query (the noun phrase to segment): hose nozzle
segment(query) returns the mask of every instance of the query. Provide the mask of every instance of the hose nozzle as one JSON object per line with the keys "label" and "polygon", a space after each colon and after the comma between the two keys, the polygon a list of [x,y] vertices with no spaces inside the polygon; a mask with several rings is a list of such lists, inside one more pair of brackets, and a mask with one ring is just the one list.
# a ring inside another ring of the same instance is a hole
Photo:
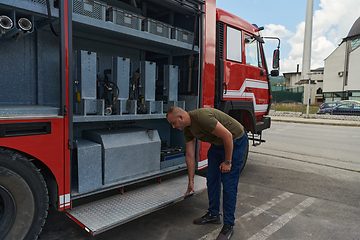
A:
{"label": "hose nozzle", "polygon": [[24,34],[26,32],[30,30],[31,30],[32,26],[32,24],[30,20],[26,18],[20,18],[18,21],[18,25],[21,30],[21,31],[17,36],[15,40],[15,42],[17,42],[20,36]]}
{"label": "hose nozzle", "polygon": [[26,18],[20,18],[18,21],[18,26],[19,26],[21,30],[26,31],[27,31],[31,30],[32,26],[32,24],[30,20]]}
{"label": "hose nozzle", "polygon": [[0,37],[3,34],[5,34],[6,30],[11,29],[13,26],[13,22],[10,17],[3,15],[1,15],[0,18]]}

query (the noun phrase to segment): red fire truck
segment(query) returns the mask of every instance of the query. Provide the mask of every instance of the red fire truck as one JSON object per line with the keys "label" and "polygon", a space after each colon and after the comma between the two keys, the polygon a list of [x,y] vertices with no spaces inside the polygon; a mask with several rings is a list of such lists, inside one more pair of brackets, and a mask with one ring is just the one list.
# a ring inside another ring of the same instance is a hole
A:
{"label": "red fire truck", "polygon": [[[171,128],[166,119],[166,110],[172,106],[180,106],[188,111],[203,107],[215,107],[231,115],[243,124],[254,144],[262,143],[261,132],[270,127],[270,119],[267,115],[271,104],[269,75],[278,75],[279,50],[274,51],[273,71],[268,71],[263,48],[264,39],[258,34],[261,29],[232,14],[216,8],[216,0],[109,0],[105,2],[96,0],[0,0],[0,73],[0,239],[34,239],[39,235],[46,219],[49,204],[62,211],[93,235],[97,234],[182,198],[187,181],[186,175],[178,173],[186,170],[185,155],[185,143],[181,131]],[[172,175],[180,175],[168,180],[94,202],[78,205],[78,200],[97,194],[158,178]],[[197,146],[197,169],[207,168],[206,153],[209,145],[198,141]],[[196,190],[205,189],[205,178],[196,175]]]}

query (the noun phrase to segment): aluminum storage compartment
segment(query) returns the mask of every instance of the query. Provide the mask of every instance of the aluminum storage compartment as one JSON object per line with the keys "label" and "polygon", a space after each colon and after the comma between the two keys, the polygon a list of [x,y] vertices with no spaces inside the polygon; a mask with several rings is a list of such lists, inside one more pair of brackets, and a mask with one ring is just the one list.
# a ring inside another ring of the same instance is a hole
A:
{"label": "aluminum storage compartment", "polygon": [[141,31],[142,26],[141,24],[142,16],[114,7],[110,7],[107,11],[107,21],[109,21],[115,23],[115,24],[127,27]]}
{"label": "aluminum storage compartment", "polygon": [[178,28],[177,27],[172,29],[172,39],[175,39],[179,41],[191,44],[193,44],[194,37],[194,33],[180,28]]}
{"label": "aluminum storage compartment", "polygon": [[107,4],[105,2],[88,0],[73,0],[73,12],[79,14],[92,18],[105,21],[106,19],[106,8]]}
{"label": "aluminum storage compartment", "polygon": [[168,38],[171,38],[171,29],[173,28],[171,25],[163,23],[159,21],[154,20],[154,19],[147,18],[143,20],[143,30],[150,33],[160,36]]}
{"label": "aluminum storage compartment", "polygon": [[147,101],[155,101],[155,90],[157,77],[156,76],[157,71],[157,67],[155,62],[147,61],[142,61],[140,70],[141,76],[141,83],[144,87],[144,100]]}
{"label": "aluminum storage compartment", "polygon": [[179,75],[179,70],[178,66],[172,65],[164,65],[164,95],[167,96],[167,100],[170,101],[178,101],[178,86],[180,74]]}
{"label": "aluminum storage compartment", "polygon": [[101,149],[101,145],[93,142],[82,139],[77,139],[75,145],[77,152],[77,168],[78,192],[83,193],[98,189],[102,187],[102,168]]}
{"label": "aluminum storage compartment", "polygon": [[[37,3],[45,5],[47,4],[46,1],[47,0],[26,0],[28,1]],[[54,7],[54,2],[55,1],[51,0],[48,2],[50,3],[50,7]],[[54,0],[57,1],[59,0]]]}
{"label": "aluminum storage compartment", "polygon": [[130,127],[130,128],[91,130],[82,132],[83,138],[93,142],[101,144],[102,148],[103,185],[128,181],[135,179],[144,174],[160,170],[160,163],[161,141],[157,130],[153,130],[139,127]]}
{"label": "aluminum storage compartment", "polygon": [[97,53],[93,52],[81,50],[76,53],[77,61],[76,76],[76,80],[77,84],[75,86],[75,91],[79,93],[81,101],[79,106],[81,114],[96,114],[97,112]]}

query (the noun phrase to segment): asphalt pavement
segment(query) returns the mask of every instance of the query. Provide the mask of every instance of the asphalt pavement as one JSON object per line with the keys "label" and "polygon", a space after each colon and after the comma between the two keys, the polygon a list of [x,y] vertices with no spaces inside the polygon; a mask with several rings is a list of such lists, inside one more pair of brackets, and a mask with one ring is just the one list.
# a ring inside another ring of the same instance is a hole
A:
{"label": "asphalt pavement", "polygon": [[[250,149],[249,158],[247,165],[240,178],[236,215],[236,229],[232,240],[242,240],[249,239],[253,240],[266,239],[270,240],[287,239],[360,239],[358,224],[360,216],[359,200],[359,163],[350,160],[355,156],[348,157],[345,155],[341,158],[322,155],[304,154],[301,149],[293,146],[303,144],[303,140],[308,138],[306,134],[295,141],[289,141],[288,131],[300,130],[291,124],[275,124],[275,122],[282,122],[360,127],[360,120],[349,120],[317,118],[306,118],[302,116],[281,116],[270,116],[275,125],[266,132],[268,143]],[[72,221],[63,213],[51,208],[49,215],[40,239],[53,240],[66,240],[124,239],[135,240],[142,239],[153,240],[169,239],[174,240],[195,239],[202,240],[215,239],[221,229],[222,225],[208,225],[200,226],[192,224],[192,220],[202,215],[206,212],[208,204],[206,190],[168,207],[134,220],[96,236],[92,236]],[[308,133],[320,129],[327,137],[337,131],[347,131],[344,135],[348,136],[354,131],[353,138],[356,142],[359,135],[357,129],[347,128],[316,127],[309,125],[310,130],[302,131]],[[311,145],[315,148],[320,141],[316,138],[311,138],[303,147]],[[328,148],[335,140],[329,137],[327,144]],[[281,151],[277,148],[281,145]]]}

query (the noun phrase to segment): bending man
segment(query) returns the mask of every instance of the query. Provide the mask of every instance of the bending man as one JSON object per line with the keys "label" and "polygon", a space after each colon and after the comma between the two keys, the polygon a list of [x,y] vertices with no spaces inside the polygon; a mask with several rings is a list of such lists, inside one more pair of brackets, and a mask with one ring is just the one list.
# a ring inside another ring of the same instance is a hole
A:
{"label": "bending man", "polygon": [[181,108],[177,107],[171,107],[167,113],[167,120],[173,127],[183,131],[186,144],[186,162],[188,169],[189,184],[185,195],[190,194],[194,189],[195,161],[195,147],[196,139],[211,143],[211,147],[208,151],[207,185],[209,204],[208,212],[203,216],[194,220],[194,224],[203,224],[210,223],[221,224],[220,213],[221,181],[223,184],[223,219],[224,225],[217,239],[220,240],[230,239],[233,233],[233,228],[235,219],[234,215],[236,206],[237,189],[244,152],[247,146],[247,136],[242,125],[232,117],[219,110],[211,108],[203,108],[187,112]]}

